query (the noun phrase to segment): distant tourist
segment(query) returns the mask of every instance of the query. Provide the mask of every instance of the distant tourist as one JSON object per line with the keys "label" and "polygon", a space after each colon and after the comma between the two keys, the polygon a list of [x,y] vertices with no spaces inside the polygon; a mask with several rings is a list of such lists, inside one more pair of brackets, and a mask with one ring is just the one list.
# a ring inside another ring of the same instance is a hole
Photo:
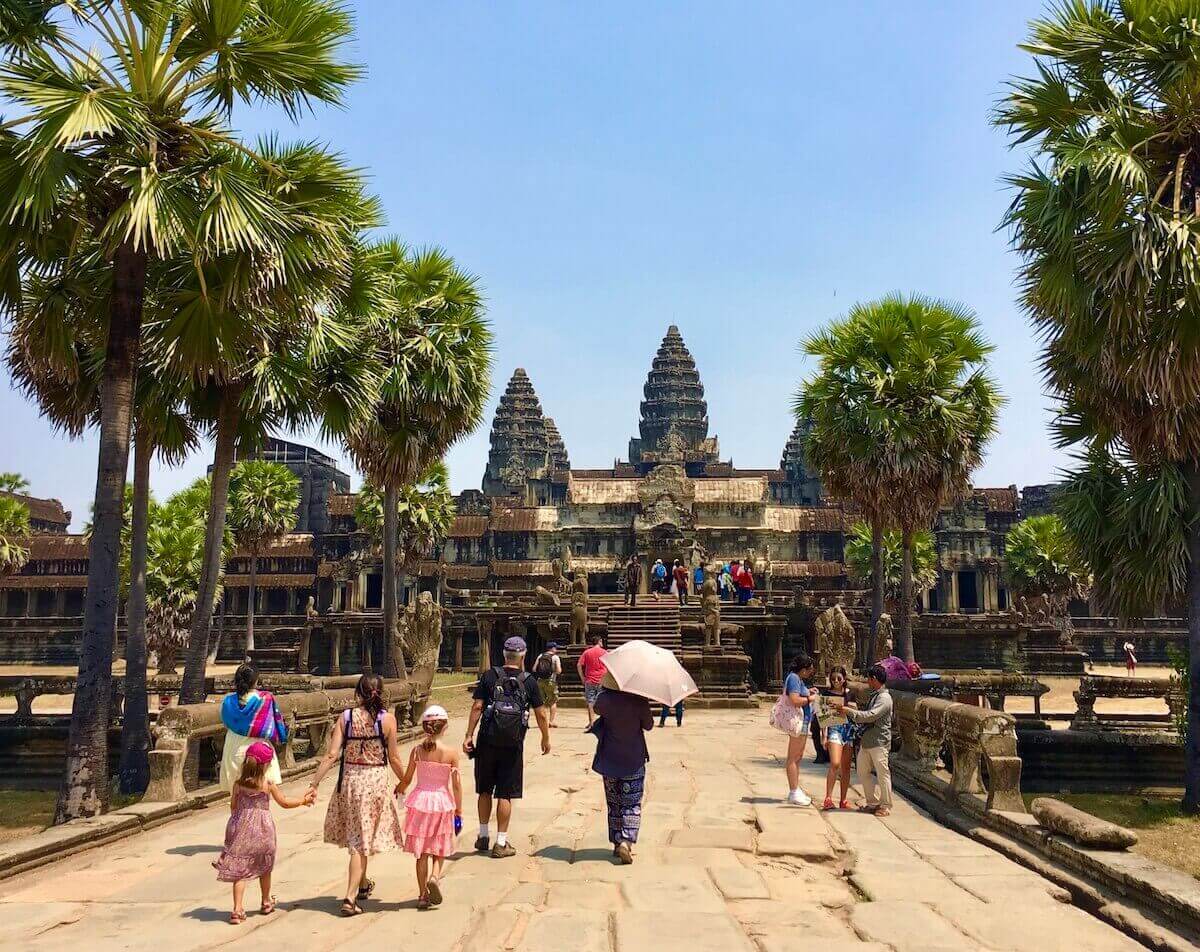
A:
{"label": "distant tourist", "polygon": [[558,703],[558,681],[562,671],[562,660],[558,653],[558,647],[556,642],[551,641],[546,645],[546,649],[534,660],[533,673],[538,680],[538,687],[544,703],[549,711],[549,727],[557,728],[556,720]]}
{"label": "distant tourist", "polygon": [[1124,651],[1127,674],[1131,676],[1135,675],[1138,661],[1134,652],[1134,644],[1130,641],[1126,641],[1123,646]]}
{"label": "distant tourist", "polygon": [[583,687],[588,716],[589,728],[595,719],[594,707],[596,699],[601,691],[601,682],[606,670],[602,660],[607,652],[602,643],[602,637],[598,634],[591,634],[588,639],[590,647],[582,652],[577,663],[577,672]]}
{"label": "distant tourist", "polygon": [[636,553],[631,555],[624,569],[624,581],[625,587],[624,598],[625,604],[635,608],[638,593],[640,589],[642,574],[642,566]]}
{"label": "distant tourist", "polygon": [[729,564],[723,564],[718,580],[719,595],[722,601],[731,601],[735,596],[736,590],[731,572],[731,568]]}
{"label": "distant tourist", "polygon": [[[893,801],[889,762],[892,728],[893,701],[886,685],[887,673],[881,664],[875,664],[868,670],[868,684],[872,692],[863,710],[843,709],[848,721],[863,728],[856,767],[859,779],[863,786],[866,801],[859,811],[886,818],[890,813]],[[834,705],[838,705],[838,699],[833,698]]]}
{"label": "distant tourist", "polygon": [[680,560],[676,559],[673,568],[673,585],[681,605],[686,605],[688,598],[688,572]]}
{"label": "distant tourist", "polygon": [[660,594],[666,592],[667,580],[667,570],[662,558],[656,560],[651,572],[651,591],[656,601],[659,599]]}
{"label": "distant tourist", "polygon": [[[829,765],[826,778],[826,787],[823,810],[834,810],[832,794],[836,782],[840,781],[840,799],[838,808],[844,810],[849,809],[848,793],[850,782],[851,761],[855,739],[855,726],[847,719],[844,723],[830,725],[825,730],[825,742]],[[821,691],[824,696],[841,699],[843,708],[853,707],[849,690],[847,673],[844,667],[836,666],[829,672],[828,679],[829,688]]]}
{"label": "distant tourist", "polygon": [[335,763],[339,763],[338,782],[328,807],[324,826],[324,842],[347,848],[349,855],[347,885],[340,911],[343,916],[355,916],[364,912],[359,903],[371,895],[376,884],[367,877],[369,859],[372,855],[397,849],[403,846],[403,828],[392,775],[401,779],[405,772],[398,746],[398,731],[395,717],[386,710],[383,679],[375,674],[364,674],[359,678],[355,691],[357,705],[337,719],[329,749],[312,778],[310,788],[314,791]]}
{"label": "distant tourist", "polygon": [[664,727],[669,716],[673,711],[677,726],[681,728],[684,708],[684,702],[681,700],[672,707],[665,704],[661,706],[660,717],[660,727]]}
{"label": "distant tourist", "polygon": [[697,565],[693,572],[693,593],[699,597],[702,591],[702,587],[705,579],[705,569],[703,565]]}
{"label": "distant tourist", "polygon": [[748,559],[740,564],[740,572],[734,576],[734,581],[737,588],[738,604],[743,605],[747,604],[754,595],[755,582]]}
{"label": "distant tourist", "polygon": [[258,674],[255,668],[249,664],[242,664],[235,670],[234,681],[235,690],[223,699],[221,707],[221,719],[227,731],[223,748],[219,779],[224,790],[232,791],[240,774],[246,750],[257,741],[265,741],[273,753],[266,769],[268,783],[280,784],[282,779],[278,760],[274,753],[273,744],[286,742],[287,728],[271,693],[257,690]]}
{"label": "distant tourist", "polygon": [[488,851],[493,800],[496,808],[497,834],[491,853],[492,858],[507,858],[517,853],[507,839],[513,802],[523,797],[524,744],[531,709],[540,729],[542,755],[549,754],[551,747],[548,718],[537,680],[524,671],[526,644],[521,637],[511,637],[504,642],[504,665],[484,671],[476,688],[462,750],[474,759],[474,773],[478,804],[479,831],[474,848],[480,852]]}
{"label": "distant tourist", "polygon": [[283,795],[278,785],[267,777],[268,766],[274,762],[274,752],[269,743],[256,741],[245,749],[240,773],[232,788],[230,803],[231,814],[226,826],[223,850],[213,865],[217,871],[219,881],[232,883],[233,903],[230,922],[235,925],[245,921],[244,896],[248,881],[258,878],[261,894],[260,913],[268,915],[275,911],[276,901],[271,892],[271,883],[277,848],[276,829],[269,810],[271,798],[285,810],[313,804],[316,794],[311,788],[301,798],[290,798]]}
{"label": "distant tourist", "polygon": [[801,653],[792,658],[789,671],[784,683],[783,692],[772,713],[772,724],[789,736],[785,762],[785,770],[789,791],[786,802],[798,806],[811,806],[811,799],[800,787],[799,780],[800,764],[806,748],[810,731],[813,710],[812,699],[806,680],[812,677],[814,672],[814,662],[808,655]]}
{"label": "distant tourist", "polygon": [[596,702],[597,720],[589,729],[597,736],[598,743],[591,769],[602,776],[606,800],[609,839],[613,846],[613,853],[624,865],[633,863],[632,847],[637,842],[640,830],[646,766],[649,756],[644,734],[653,728],[653,718],[649,701],[640,696],[614,689],[606,689],[601,692]]}
{"label": "distant tourist", "polygon": [[424,736],[421,743],[413,747],[405,775],[397,786],[397,793],[406,790],[415,777],[417,786],[405,797],[404,850],[416,856],[416,875],[419,889],[418,910],[440,905],[443,899],[440,886],[445,858],[454,853],[456,835],[462,828],[462,788],[459,770],[459,751],[444,744],[442,738],[448,726],[448,714],[442,706],[430,705],[423,714],[420,723]]}

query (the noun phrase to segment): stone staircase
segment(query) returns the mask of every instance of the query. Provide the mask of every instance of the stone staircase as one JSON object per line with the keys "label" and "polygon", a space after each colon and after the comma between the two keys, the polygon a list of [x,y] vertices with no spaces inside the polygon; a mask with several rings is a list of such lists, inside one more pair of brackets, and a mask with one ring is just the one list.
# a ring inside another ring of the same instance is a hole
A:
{"label": "stone staircase", "polygon": [[678,653],[682,648],[682,639],[680,627],[680,612],[678,603],[664,600],[656,603],[651,599],[632,608],[624,605],[614,605],[608,609],[607,616],[608,626],[607,647],[611,650],[631,640],[640,639]]}

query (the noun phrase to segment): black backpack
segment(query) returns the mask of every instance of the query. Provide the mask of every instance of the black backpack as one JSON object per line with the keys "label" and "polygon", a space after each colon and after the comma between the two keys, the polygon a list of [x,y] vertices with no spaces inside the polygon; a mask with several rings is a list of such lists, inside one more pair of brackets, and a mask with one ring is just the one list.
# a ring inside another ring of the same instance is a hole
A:
{"label": "black backpack", "polygon": [[524,682],[530,676],[525,672],[512,676],[500,668],[494,668],[497,678],[492,698],[484,713],[484,735],[489,746],[504,749],[516,749],[522,746],[529,719],[529,701]]}
{"label": "black backpack", "polygon": [[554,673],[554,669],[553,658],[547,653],[542,653],[538,658],[534,666],[534,673],[537,678],[545,680],[551,678]]}

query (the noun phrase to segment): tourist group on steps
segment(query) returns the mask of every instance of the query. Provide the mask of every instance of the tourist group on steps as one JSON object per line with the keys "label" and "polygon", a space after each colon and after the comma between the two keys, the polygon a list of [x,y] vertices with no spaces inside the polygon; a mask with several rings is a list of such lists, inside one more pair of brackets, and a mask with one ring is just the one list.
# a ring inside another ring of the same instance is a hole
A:
{"label": "tourist group on steps", "polygon": [[[270,888],[276,859],[276,833],[270,810],[272,801],[284,810],[315,805],[322,780],[337,767],[337,780],[325,812],[324,841],[348,851],[347,881],[339,912],[346,917],[358,916],[377,885],[368,875],[371,857],[400,848],[414,856],[420,911],[442,904],[444,862],[454,853],[463,822],[463,756],[472,762],[479,825],[474,848],[500,861],[517,854],[508,836],[515,802],[523,797],[525,734],[536,723],[542,755],[549,754],[561,661],[552,643],[527,671],[525,640],[515,636],[504,642],[503,665],[483,672],[477,683],[461,746],[447,741],[451,719],[443,707],[431,704],[419,719],[423,737],[403,756],[396,719],[387,709],[381,677],[364,673],[356,687],[356,706],[337,719],[327,751],[302,797],[284,796],[273,742],[285,740],[286,727],[269,693],[257,690],[257,672],[242,664],[235,677],[236,690],[221,703],[227,733],[221,781],[232,794],[224,845],[215,864],[219,880],[233,884],[232,925],[245,922],[244,894],[252,880],[259,880],[262,916],[277,908]],[[785,766],[789,805],[810,806],[811,800],[799,786],[799,768],[810,734],[822,734],[829,759],[824,809],[850,809],[849,774],[854,753],[866,800],[857,809],[883,818],[891,812],[892,791],[888,759],[891,740],[892,704],[885,667],[876,663],[868,672],[869,693],[861,707],[852,701],[844,668],[832,669],[826,686],[813,686],[814,661],[802,653],[793,659],[780,696],[769,715],[771,725],[787,735]],[[608,834],[617,863],[632,864],[640,830],[648,751],[645,734],[655,726],[651,699],[621,690],[603,662],[607,653],[598,636],[580,658],[579,671],[587,695],[589,727],[598,742],[591,769],[601,777],[606,798]],[[682,724],[682,704],[673,705],[677,724]],[[661,705],[660,724],[665,724],[670,707]],[[840,782],[839,801],[831,799]]]}

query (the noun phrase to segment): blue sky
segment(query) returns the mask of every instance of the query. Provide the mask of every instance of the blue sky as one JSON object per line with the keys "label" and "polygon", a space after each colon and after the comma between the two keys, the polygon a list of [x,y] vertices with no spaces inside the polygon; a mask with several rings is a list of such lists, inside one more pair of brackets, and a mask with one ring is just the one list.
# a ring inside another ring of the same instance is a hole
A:
{"label": "blue sky", "polygon": [[[556,419],[575,467],[609,467],[636,432],[641,385],[667,325],[676,322],[698,363],[723,455],[741,467],[774,467],[791,427],[789,399],[807,368],[796,347],[801,337],[858,301],[900,288],[956,299],[974,306],[996,348],[992,371],[1010,400],[977,484],[1022,485],[1050,480],[1066,460],[1047,441],[1048,402],[1041,390],[1031,329],[1014,302],[1014,258],[996,227],[1009,200],[1000,178],[1020,163],[987,118],[1008,77],[1030,67],[1016,47],[1042,0],[947,5],[943,2],[731,3],[412,2],[359,0],[356,57],[369,71],[342,111],[324,110],[294,127],[275,114],[243,111],[233,121],[248,137],[278,127],[284,136],[328,140],[369,172],[395,233],[415,245],[441,244],[482,281],[497,338],[496,375],[488,416],[514,367],[525,366],[548,414]],[[95,438],[75,443],[54,436],[6,380],[0,384],[1,468],[23,471],[36,494],[61,498],[80,524],[87,514],[95,478]],[[448,456],[455,489],[478,486],[488,448],[487,423]],[[163,496],[205,471],[207,450],[176,470],[155,472],[155,491]]]}

